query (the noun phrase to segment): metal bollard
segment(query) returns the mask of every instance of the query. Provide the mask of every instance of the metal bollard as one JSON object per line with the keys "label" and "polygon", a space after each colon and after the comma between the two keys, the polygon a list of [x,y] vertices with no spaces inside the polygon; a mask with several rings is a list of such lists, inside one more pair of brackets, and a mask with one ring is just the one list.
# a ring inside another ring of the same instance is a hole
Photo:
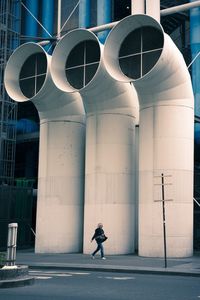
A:
{"label": "metal bollard", "polygon": [[7,249],[7,256],[6,265],[9,266],[15,266],[16,256],[16,248],[17,236],[17,232],[18,224],[16,223],[12,223],[8,224],[8,232]]}

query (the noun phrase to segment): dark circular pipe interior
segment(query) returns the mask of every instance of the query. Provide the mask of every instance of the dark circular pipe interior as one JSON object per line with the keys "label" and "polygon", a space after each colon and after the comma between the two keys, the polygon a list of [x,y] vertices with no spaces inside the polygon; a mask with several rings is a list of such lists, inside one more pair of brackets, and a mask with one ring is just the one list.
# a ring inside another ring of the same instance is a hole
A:
{"label": "dark circular pipe interior", "polygon": [[119,51],[119,64],[122,72],[128,77],[135,80],[141,78],[151,70],[157,62],[162,52],[164,40],[162,31],[154,27],[148,26],[143,26],[145,27],[138,28],[133,31],[129,33],[123,41]]}
{"label": "dark circular pipe interior", "polygon": [[19,83],[22,94],[28,98],[32,98],[33,97],[39,92],[43,85],[46,77],[47,67],[47,61],[46,57],[44,53],[36,53],[29,56],[24,63],[21,69],[19,76]]}
{"label": "dark circular pipe interior", "polygon": [[93,40],[87,40],[82,42],[81,42],[74,47],[71,51],[67,59],[65,66],[65,72],[67,80],[71,86],[77,89],[80,89],[84,87],[92,80],[95,75],[99,65],[100,57],[100,48],[98,42]]}

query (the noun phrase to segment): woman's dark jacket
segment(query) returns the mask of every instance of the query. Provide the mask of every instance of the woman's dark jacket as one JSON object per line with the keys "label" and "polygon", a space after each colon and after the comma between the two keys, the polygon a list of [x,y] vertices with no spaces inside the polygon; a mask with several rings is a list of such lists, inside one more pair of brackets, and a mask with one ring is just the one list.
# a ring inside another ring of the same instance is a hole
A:
{"label": "woman's dark jacket", "polygon": [[92,240],[94,240],[95,239],[97,243],[102,243],[103,241],[102,237],[106,236],[104,234],[104,230],[101,228],[97,228],[95,231],[94,236],[93,234]]}

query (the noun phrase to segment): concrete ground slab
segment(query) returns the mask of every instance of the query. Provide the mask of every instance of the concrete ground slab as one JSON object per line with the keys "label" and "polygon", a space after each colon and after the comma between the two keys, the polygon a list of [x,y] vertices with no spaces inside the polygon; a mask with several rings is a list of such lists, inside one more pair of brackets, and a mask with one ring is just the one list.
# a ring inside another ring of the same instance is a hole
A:
{"label": "concrete ground slab", "polygon": [[140,257],[136,254],[124,255],[112,255],[105,257],[108,259],[103,260],[97,255],[93,261],[90,255],[79,254],[36,254],[33,249],[28,249],[30,250],[17,251],[17,263],[22,264],[28,264],[30,269],[45,268],[51,269],[50,268],[70,270],[82,270],[115,272],[134,273],[143,273],[169,275],[192,276],[200,276],[200,257],[199,253],[195,253],[195,255],[191,257],[185,258],[167,258],[167,268],[165,268],[165,263],[163,258],[152,258]]}

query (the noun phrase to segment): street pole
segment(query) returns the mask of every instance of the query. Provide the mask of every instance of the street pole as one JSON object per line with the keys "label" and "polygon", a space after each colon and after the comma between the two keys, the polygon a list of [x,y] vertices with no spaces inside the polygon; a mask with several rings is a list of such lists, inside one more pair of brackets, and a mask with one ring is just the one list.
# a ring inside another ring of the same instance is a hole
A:
{"label": "street pole", "polygon": [[162,212],[163,230],[163,235],[164,253],[164,267],[167,268],[167,245],[166,228],[166,219],[165,206],[165,202],[168,201],[172,201],[172,199],[165,199],[165,185],[171,185],[171,183],[165,183],[164,178],[167,177],[171,177],[171,175],[165,175],[162,173],[160,177],[160,175],[156,176],[153,177],[156,177],[161,178],[161,183],[157,183],[154,185],[161,185],[161,199],[155,200],[153,201],[156,202],[162,202]]}
{"label": "street pole", "polygon": [[164,175],[162,172],[161,176],[162,184],[162,203],[163,219],[163,229],[164,245],[164,256],[165,264],[165,268],[167,268],[167,256],[166,241],[166,228],[165,213],[165,202],[164,187]]}

